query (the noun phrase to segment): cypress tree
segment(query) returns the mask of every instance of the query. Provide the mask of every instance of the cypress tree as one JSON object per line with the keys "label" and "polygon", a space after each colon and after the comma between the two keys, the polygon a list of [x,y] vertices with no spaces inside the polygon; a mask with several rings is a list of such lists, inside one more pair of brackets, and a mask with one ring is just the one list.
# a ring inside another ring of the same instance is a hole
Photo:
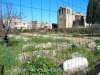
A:
{"label": "cypress tree", "polygon": [[93,14],[92,18],[92,22],[93,24],[97,24],[98,22],[98,0],[93,0],[93,11],[92,16]]}
{"label": "cypress tree", "polygon": [[100,22],[100,0],[89,0],[88,7],[87,6],[87,11],[86,22],[90,24],[99,24]]}
{"label": "cypress tree", "polygon": [[93,16],[93,0],[89,0],[88,7],[87,6],[87,11],[86,22],[89,23],[89,26],[92,22],[93,24],[93,18],[92,20]]}
{"label": "cypress tree", "polygon": [[98,8],[98,13],[97,14],[98,18],[98,22],[100,25],[100,0],[98,0],[98,6],[97,4]]}

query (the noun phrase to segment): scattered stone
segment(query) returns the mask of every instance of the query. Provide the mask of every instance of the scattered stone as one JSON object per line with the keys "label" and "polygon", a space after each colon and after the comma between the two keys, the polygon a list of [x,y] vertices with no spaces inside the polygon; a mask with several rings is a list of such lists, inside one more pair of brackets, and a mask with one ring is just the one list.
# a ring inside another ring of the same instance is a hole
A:
{"label": "scattered stone", "polygon": [[59,49],[60,48],[64,48],[68,49],[71,48],[80,47],[82,45],[76,44],[66,44],[68,43],[60,44],[52,43],[52,46],[54,46],[58,48]]}
{"label": "scattered stone", "polygon": [[30,54],[31,53],[27,53],[23,52],[25,53],[18,54],[17,58],[21,63],[25,61],[27,59],[31,57]]}
{"label": "scattered stone", "polygon": [[13,38],[17,40],[22,40],[26,41],[30,38],[23,37],[25,36],[18,35],[12,34],[14,35],[10,34],[8,36],[9,38]]}
{"label": "scattered stone", "polygon": [[52,47],[52,46],[51,42],[49,42],[45,44],[41,43],[43,44],[27,44],[22,47],[22,49],[26,49],[25,48],[33,46],[39,49],[43,49]]}
{"label": "scattered stone", "polygon": [[35,45],[36,48],[43,49],[52,47],[51,42],[49,42],[45,44],[41,44]]}
{"label": "scattered stone", "polygon": [[46,48],[46,44],[41,44],[43,50],[44,49]]}
{"label": "scattered stone", "polygon": [[52,47],[52,46],[51,42],[48,42],[47,44],[47,48]]}
{"label": "scattered stone", "polygon": [[47,57],[52,57],[56,56],[56,53],[54,49],[53,51],[47,50],[39,50],[37,51],[33,51],[33,56],[42,57],[40,56]]}
{"label": "scattered stone", "polygon": [[23,37],[18,35],[15,37],[14,38],[18,40],[24,39],[23,38]]}
{"label": "scattered stone", "polygon": [[[56,55],[56,51],[55,50],[49,51],[51,50],[39,50],[37,51],[30,52],[24,53],[26,52],[19,54],[18,55],[16,59],[18,59],[21,63],[25,61],[26,59],[30,58],[31,60],[32,56],[35,56],[38,58],[41,57],[55,57]],[[33,54],[34,55],[32,55],[32,54]]]}
{"label": "scattered stone", "polygon": [[34,46],[37,48],[40,49],[46,48],[44,44],[39,44]]}
{"label": "scattered stone", "polygon": [[52,43],[52,46],[54,46],[58,48],[58,49],[63,48],[71,48],[72,46],[68,44],[62,44]]}
{"label": "scattered stone", "polygon": [[34,46],[34,44],[25,44],[27,45],[22,46],[22,50],[27,48],[28,47]]}
{"label": "scattered stone", "polygon": [[84,57],[78,57],[76,58],[75,58],[64,61],[62,65],[60,65],[62,69],[62,71],[66,72],[70,72],[73,73],[74,72],[88,70],[85,68],[88,68],[88,62],[86,58]]}
{"label": "scattered stone", "polygon": [[14,38],[15,34],[11,35],[13,34],[9,34],[8,37],[13,38]]}
{"label": "scattered stone", "polygon": [[87,46],[88,48],[95,49],[96,47],[96,43],[94,42],[90,42]]}
{"label": "scattered stone", "polygon": [[82,55],[77,52],[73,52],[75,53],[72,53],[72,58],[83,57]]}
{"label": "scattered stone", "polygon": [[56,51],[54,49],[52,52],[52,56],[56,56]]}

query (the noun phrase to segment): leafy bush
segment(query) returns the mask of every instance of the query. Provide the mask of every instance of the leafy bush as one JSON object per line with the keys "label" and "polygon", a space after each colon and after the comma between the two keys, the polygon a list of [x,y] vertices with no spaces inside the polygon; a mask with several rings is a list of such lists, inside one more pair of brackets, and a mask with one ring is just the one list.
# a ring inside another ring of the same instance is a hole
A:
{"label": "leafy bush", "polygon": [[34,57],[32,61],[27,63],[27,62],[22,65],[22,68],[26,70],[25,71],[19,74],[23,74],[26,75],[26,73],[30,73],[30,75],[59,75],[60,73],[59,74],[59,69],[56,65],[55,63],[54,65],[54,62],[48,58],[37,58],[36,60]]}
{"label": "leafy bush", "polygon": [[[14,38],[9,38],[8,41],[8,46],[17,46],[22,42],[20,40],[12,39]],[[1,40],[0,43],[2,46],[4,44],[4,40]]]}
{"label": "leafy bush", "polygon": [[13,39],[9,39],[9,44],[8,42],[9,46],[18,46],[20,43],[20,41]]}
{"label": "leafy bush", "polygon": [[94,25],[93,26],[92,24],[91,29],[93,33],[100,33],[100,25],[98,24]]}
{"label": "leafy bush", "polygon": [[98,24],[92,24],[94,25],[90,25],[92,26],[87,28],[87,32],[89,35],[87,36],[100,36],[100,25]]}

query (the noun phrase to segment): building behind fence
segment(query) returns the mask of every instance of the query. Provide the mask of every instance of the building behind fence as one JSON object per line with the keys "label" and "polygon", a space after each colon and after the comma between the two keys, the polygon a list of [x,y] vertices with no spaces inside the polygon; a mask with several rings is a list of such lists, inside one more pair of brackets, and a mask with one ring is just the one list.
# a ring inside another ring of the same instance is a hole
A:
{"label": "building behind fence", "polygon": [[79,27],[87,27],[88,25],[86,22],[86,18],[83,13],[79,12],[72,12],[72,9],[70,7],[66,6],[67,7],[60,7],[58,11],[58,28],[66,28]]}

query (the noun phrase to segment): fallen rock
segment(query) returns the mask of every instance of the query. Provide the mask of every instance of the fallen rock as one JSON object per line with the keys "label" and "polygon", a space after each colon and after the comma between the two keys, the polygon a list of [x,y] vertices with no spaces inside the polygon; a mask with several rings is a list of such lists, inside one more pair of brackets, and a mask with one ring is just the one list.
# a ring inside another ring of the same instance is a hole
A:
{"label": "fallen rock", "polygon": [[22,50],[29,47],[34,46],[34,44],[27,44],[22,46]]}
{"label": "fallen rock", "polygon": [[22,46],[22,50],[23,49],[33,46],[40,49],[43,49],[52,47],[51,42],[49,42],[45,44],[41,43],[43,44],[27,44]]}
{"label": "fallen rock", "polygon": [[72,58],[83,57],[80,53],[76,52],[72,53]]}
{"label": "fallen rock", "polygon": [[46,45],[47,48],[52,47],[51,41],[50,43],[49,41]]}
{"label": "fallen rock", "polygon": [[40,50],[36,51],[33,51],[33,56],[42,57],[40,56],[47,57],[52,57],[56,56],[56,51],[54,49],[53,51],[47,50]]}
{"label": "fallen rock", "polygon": [[31,53],[26,52],[28,53],[23,52],[25,53],[18,54],[17,58],[15,59],[18,59],[21,63],[25,61],[27,59],[31,57],[30,54]]}
{"label": "fallen rock", "polygon": [[44,44],[39,44],[35,45],[36,48],[41,49],[46,48]]}
{"label": "fallen rock", "polygon": [[58,48],[58,49],[63,48],[68,48],[66,49],[71,48],[72,48],[72,45],[74,44],[61,44],[53,43],[52,46],[54,46]]}
{"label": "fallen rock", "polygon": [[96,47],[96,43],[94,42],[90,42],[87,46],[88,48],[95,49]]}
{"label": "fallen rock", "polygon": [[60,65],[62,70],[62,71],[67,72],[71,72],[71,73],[79,71],[87,71],[88,66],[88,62],[86,58],[84,57],[79,57],[75,58],[64,61],[62,65]]}
{"label": "fallen rock", "polygon": [[35,45],[35,47],[41,49],[48,48],[52,47],[51,42],[49,42],[45,44],[41,43],[43,44],[39,44]]}
{"label": "fallen rock", "polygon": [[51,50],[53,51],[47,50],[37,50],[39,51],[28,52],[24,52],[20,54],[17,54],[19,55],[15,58],[22,63],[23,62],[27,59],[29,58],[29,59],[33,58],[31,57],[34,56],[38,58],[41,57],[55,57],[56,55],[56,50]]}

